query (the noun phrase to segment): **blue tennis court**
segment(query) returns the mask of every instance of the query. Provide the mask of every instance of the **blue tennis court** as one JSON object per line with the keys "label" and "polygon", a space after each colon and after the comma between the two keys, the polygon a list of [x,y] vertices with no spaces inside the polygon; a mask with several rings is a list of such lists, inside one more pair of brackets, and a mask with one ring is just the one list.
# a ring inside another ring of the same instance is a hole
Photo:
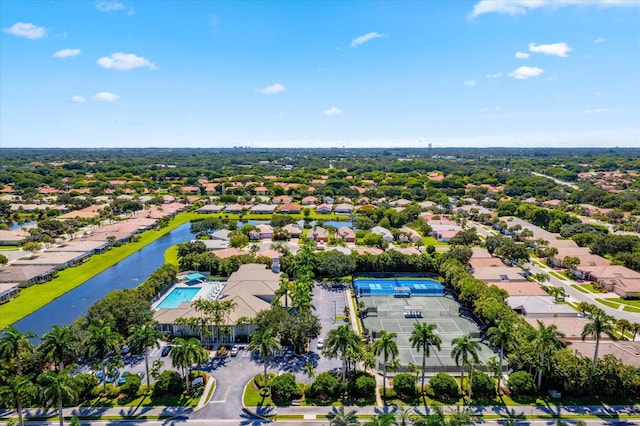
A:
{"label": "blue tennis court", "polygon": [[400,297],[423,296],[443,296],[443,287],[439,282],[426,278],[396,279],[398,278],[356,278],[353,282],[354,289],[358,295],[395,295]]}

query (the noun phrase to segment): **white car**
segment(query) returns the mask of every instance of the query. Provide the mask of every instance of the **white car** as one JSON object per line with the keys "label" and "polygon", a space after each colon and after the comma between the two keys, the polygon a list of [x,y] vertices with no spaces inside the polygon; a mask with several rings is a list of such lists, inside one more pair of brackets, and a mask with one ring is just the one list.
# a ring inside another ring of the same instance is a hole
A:
{"label": "white car", "polygon": [[324,340],[323,338],[319,338],[317,344],[317,349],[319,350],[323,349],[324,345]]}

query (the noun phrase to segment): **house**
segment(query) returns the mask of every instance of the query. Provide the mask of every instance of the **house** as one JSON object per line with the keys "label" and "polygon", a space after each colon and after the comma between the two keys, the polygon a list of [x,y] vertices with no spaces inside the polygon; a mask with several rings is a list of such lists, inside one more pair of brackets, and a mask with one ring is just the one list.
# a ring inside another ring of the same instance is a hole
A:
{"label": "house", "polygon": [[273,214],[276,209],[278,206],[274,204],[270,205],[264,204],[257,204],[251,208],[251,213],[256,214]]}
{"label": "house", "polygon": [[[215,342],[216,334],[213,326],[209,326],[211,333],[207,333],[210,337],[203,337],[203,343],[207,344],[235,342],[240,335],[245,339],[255,331],[256,325],[237,321],[243,318],[250,320],[255,318],[259,311],[271,309],[271,304],[276,298],[275,294],[280,284],[280,274],[275,267],[270,268],[263,264],[245,264],[240,266],[238,270],[230,275],[218,298],[221,302],[232,301],[236,307],[224,317],[221,326],[230,328],[231,334],[220,334],[220,342]],[[161,331],[168,335],[198,335],[197,331],[186,325],[179,324],[181,318],[201,317],[202,313],[196,311],[193,302],[183,302],[176,308],[162,308],[155,311],[153,317],[158,323]],[[274,264],[278,263],[274,259]]]}
{"label": "house", "polygon": [[385,241],[389,242],[389,243],[393,242],[394,238],[392,233],[387,229],[383,227],[379,226],[374,226],[370,231],[375,234],[381,235]]}
{"label": "house", "polygon": [[92,254],[89,252],[83,252],[69,251],[71,252],[59,251],[57,252],[51,251],[36,253],[33,257],[26,259],[20,259],[13,261],[12,265],[16,267],[25,266],[47,266],[57,270],[61,270],[73,266],[81,264],[83,260]]}
{"label": "house", "polygon": [[419,233],[415,230],[411,228],[404,226],[399,229],[401,235],[398,239],[402,242],[410,242],[415,243],[419,241],[421,241],[421,237]]}
{"label": "house", "polygon": [[237,213],[241,213],[245,207],[246,206],[244,206],[240,204],[227,204],[224,209],[224,212],[233,214]]}
{"label": "house", "polygon": [[210,234],[211,238],[217,240],[224,240],[228,241],[230,239],[230,235],[232,231],[225,229],[221,229],[215,231]]}
{"label": "house", "polygon": [[291,196],[283,195],[279,196],[277,196],[272,199],[274,200],[272,200],[274,204],[288,204],[292,203],[293,199]]}
{"label": "house", "polygon": [[356,243],[356,234],[354,230],[348,227],[340,227],[337,231],[336,237],[348,243]]}
{"label": "house", "polygon": [[19,283],[0,283],[0,304],[1,304],[17,296],[19,291]]}
{"label": "house", "polygon": [[266,224],[258,224],[253,231],[250,232],[250,239],[254,240],[269,239],[273,238],[273,229],[270,225]]}
{"label": "house", "polygon": [[303,208],[299,205],[294,203],[286,203],[288,204],[281,205],[278,209],[280,213],[287,214],[299,214]]}
{"label": "house", "polygon": [[482,267],[474,268],[472,274],[475,278],[484,282],[490,285],[496,283],[528,283],[529,281],[525,277],[522,270],[519,268],[504,266],[499,266],[495,267]]}
{"label": "house", "polygon": [[209,204],[211,205],[206,205],[197,210],[198,213],[203,214],[219,213],[222,212],[225,208],[225,206],[219,205]]}
{"label": "house", "polygon": [[319,243],[324,243],[328,242],[328,231],[324,228],[317,226],[312,229],[308,231],[307,236],[308,237]]}
{"label": "house", "polygon": [[557,304],[552,296],[511,296],[506,299],[507,304],[518,313],[530,318],[542,318],[577,317],[579,312],[564,304]]}
{"label": "house", "polygon": [[457,235],[460,230],[458,229],[456,230],[444,230],[435,232],[435,238],[440,242],[447,242]]}
{"label": "house", "polygon": [[256,195],[267,195],[269,190],[265,187],[263,186],[259,186],[254,188],[254,191]]}
{"label": "house", "polygon": [[196,240],[201,242],[206,246],[207,250],[212,251],[221,250],[229,248],[229,241],[227,240],[214,239],[210,240]]}
{"label": "house", "polygon": [[230,248],[219,250],[214,251],[213,254],[220,259],[224,259],[235,256],[247,255],[249,254],[231,246]]}
{"label": "house", "polygon": [[297,225],[291,224],[286,225],[282,228],[288,233],[291,238],[300,238],[302,231]]}
{"label": "house", "polygon": [[[556,247],[558,252],[551,260],[552,264],[556,267],[564,267],[563,263],[564,257],[575,257],[579,258],[582,256],[589,256],[591,253],[589,247]],[[552,243],[550,240],[550,245]]]}
{"label": "house", "polygon": [[30,237],[30,233],[23,228],[13,230],[0,230],[0,245],[17,246],[23,244]]}
{"label": "house", "polygon": [[312,196],[306,196],[301,200],[301,204],[303,205],[310,206],[314,205],[316,202],[316,198]]}
{"label": "house", "polygon": [[43,266],[11,266],[0,268],[0,283],[18,283],[21,288],[24,288],[37,283],[42,283],[51,280],[55,272],[55,268],[50,265],[45,265]]}
{"label": "house", "polygon": [[180,190],[182,194],[199,194],[200,192],[200,188],[197,186],[182,186]]}
{"label": "house", "polygon": [[350,214],[354,211],[354,206],[351,204],[346,203],[342,203],[335,206],[334,212],[337,214]]}
{"label": "house", "polygon": [[332,211],[332,206],[326,203],[321,203],[323,204],[318,205],[315,210],[317,214],[330,214]]}
{"label": "house", "polygon": [[400,199],[389,202],[390,206],[395,207],[405,207],[409,206],[412,202],[412,201],[405,199],[402,198]]}
{"label": "house", "polygon": [[640,273],[620,265],[609,265],[607,266],[584,268],[589,270],[591,279],[604,286],[607,291],[614,292],[623,298],[635,298],[640,297]]}
{"label": "house", "polygon": [[83,252],[89,255],[94,254],[98,254],[104,252],[107,248],[109,244],[105,241],[93,241],[83,238],[77,239],[68,241],[58,246],[54,246],[48,249],[47,252]]}

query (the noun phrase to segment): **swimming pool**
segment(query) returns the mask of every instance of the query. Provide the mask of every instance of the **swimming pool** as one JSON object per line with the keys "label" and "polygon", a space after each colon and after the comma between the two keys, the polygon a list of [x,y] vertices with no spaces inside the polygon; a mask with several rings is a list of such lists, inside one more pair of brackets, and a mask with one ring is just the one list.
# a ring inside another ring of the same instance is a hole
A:
{"label": "swimming pool", "polygon": [[443,293],[443,287],[439,282],[426,278],[399,279],[393,278],[358,278],[353,281],[354,288],[357,294],[362,295],[393,295],[397,287],[405,287],[409,289],[411,296],[441,296]]}
{"label": "swimming pool", "polygon": [[196,294],[201,290],[201,287],[195,287],[187,288],[179,287],[173,289],[157,306],[158,309],[171,308],[177,308],[182,302],[186,302],[191,301],[195,298]]}

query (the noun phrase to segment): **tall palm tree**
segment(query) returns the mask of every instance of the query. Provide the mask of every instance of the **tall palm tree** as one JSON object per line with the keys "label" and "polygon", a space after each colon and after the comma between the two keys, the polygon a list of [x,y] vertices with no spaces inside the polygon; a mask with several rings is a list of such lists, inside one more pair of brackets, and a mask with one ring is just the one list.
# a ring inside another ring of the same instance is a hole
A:
{"label": "tall palm tree", "polygon": [[290,282],[287,273],[282,273],[280,277],[279,286],[275,293],[279,302],[281,297],[284,297],[284,304],[285,308],[288,308],[289,295],[292,289],[292,282]]}
{"label": "tall palm tree", "polygon": [[134,353],[139,353],[144,352],[145,358],[145,370],[148,390],[150,387],[149,368],[148,357],[150,348],[155,347],[160,348],[159,340],[162,336],[162,333],[156,328],[158,324],[157,322],[149,322],[144,324],[135,324],[130,327],[130,334],[129,343]]}
{"label": "tall palm tree", "polygon": [[398,335],[394,332],[388,332],[385,330],[380,330],[380,337],[373,342],[373,349],[376,356],[382,355],[384,359],[383,370],[383,394],[386,395],[387,362],[390,360],[388,359],[397,357],[399,352],[397,344],[395,340]]}
{"label": "tall palm tree", "polygon": [[89,328],[89,336],[86,345],[86,352],[89,357],[95,357],[100,361],[103,375],[103,384],[104,390],[106,393],[106,377],[107,373],[106,368],[106,361],[110,354],[116,352],[122,339],[121,335],[117,332],[111,329],[111,326],[107,324],[103,326],[91,325]]}
{"label": "tall palm tree", "polygon": [[315,309],[315,307],[312,303],[311,294],[311,288],[303,282],[299,281],[294,284],[293,290],[291,294],[291,306],[299,311],[311,312],[310,311]]}
{"label": "tall palm tree", "polygon": [[472,340],[470,335],[466,335],[452,340],[453,347],[451,354],[454,359],[457,366],[462,366],[461,387],[463,387],[464,379],[464,372],[467,365],[471,362],[475,364],[480,362],[478,354],[480,350],[480,346],[478,342]]}
{"label": "tall palm tree", "polygon": [[640,323],[633,323],[632,326],[631,331],[633,331],[632,341],[636,341],[635,340],[637,334],[640,333]]}
{"label": "tall palm tree", "polygon": [[391,426],[395,424],[395,413],[379,413],[375,415],[369,420],[363,424],[366,426]]}
{"label": "tall palm tree", "polygon": [[632,325],[630,321],[625,319],[617,319],[615,322],[616,328],[617,326],[620,330],[620,334],[621,334],[620,338],[623,339],[625,338],[625,332],[632,329]]}
{"label": "tall palm tree", "polygon": [[607,315],[597,315],[593,317],[591,322],[585,325],[581,334],[582,340],[585,340],[587,336],[592,336],[596,341],[593,361],[594,366],[596,365],[600,340],[603,333],[611,337],[612,339],[615,338],[613,322],[613,318]]}
{"label": "tall palm tree", "polygon": [[0,387],[0,403],[4,406],[10,406],[15,407],[18,417],[18,424],[21,426],[24,424],[22,410],[23,406],[30,403],[38,392],[37,386],[32,381],[32,376],[13,375],[8,377],[4,385]]}
{"label": "tall palm tree", "polygon": [[497,326],[489,328],[487,332],[489,337],[489,343],[500,348],[499,363],[500,376],[498,378],[498,389],[500,389],[500,382],[502,377],[504,354],[504,350],[510,346],[514,341],[515,329],[515,325],[513,322],[505,321],[501,321]]}
{"label": "tall palm tree", "polygon": [[263,377],[265,384],[267,381],[267,369],[269,357],[276,351],[280,349],[281,347],[277,340],[271,335],[272,331],[270,328],[263,331],[259,330],[252,334],[250,342],[247,349],[251,351],[258,350],[260,355],[263,359],[264,365],[264,372]]}
{"label": "tall palm tree", "polygon": [[332,426],[355,426],[360,424],[356,415],[356,411],[354,410],[346,412],[344,406],[340,406],[339,408],[334,408],[332,412],[329,414],[330,424]]}
{"label": "tall palm tree", "polygon": [[397,404],[395,415],[395,421],[398,426],[409,426],[415,413],[413,408],[404,406]]}
{"label": "tall palm tree", "polygon": [[426,358],[430,356],[430,348],[433,344],[440,352],[441,348],[441,339],[435,331],[437,324],[416,323],[410,338],[410,341],[412,348],[416,348],[418,352],[423,351],[422,362],[422,389],[424,389],[425,372],[426,364]]}
{"label": "tall palm tree", "polygon": [[60,426],[64,424],[63,408],[65,402],[70,403],[74,402],[78,396],[78,392],[74,385],[74,382],[67,369],[57,372],[51,372],[45,373],[39,376],[38,381],[43,387],[43,394],[45,401],[45,405],[49,405],[53,406],[57,405],[58,409]]}
{"label": "tall palm tree", "polygon": [[538,329],[532,334],[534,347],[539,354],[539,361],[540,359],[538,374],[538,388],[542,387],[542,380],[543,372],[549,359],[555,351],[564,347],[565,345],[562,339],[566,336],[558,330],[556,325],[545,326],[540,320],[537,320],[538,324]]}
{"label": "tall palm tree", "polygon": [[61,327],[53,324],[52,330],[43,335],[39,348],[45,355],[47,357],[51,358],[56,364],[57,371],[60,372],[64,370],[65,366],[64,361],[74,354],[79,340],[76,334],[73,333],[70,326],[65,326]]}
{"label": "tall palm tree", "polygon": [[25,354],[33,352],[33,344],[27,339],[35,338],[36,334],[32,332],[21,333],[13,326],[9,326],[3,330],[4,336],[0,338],[0,356],[10,363],[16,362],[18,376],[22,374],[22,361]]}
{"label": "tall palm tree", "polygon": [[329,331],[323,350],[323,354],[329,358],[333,358],[337,357],[341,359],[343,363],[342,376],[342,382],[345,382],[349,350],[349,348],[356,349],[360,344],[360,337],[347,325],[342,325]]}
{"label": "tall palm tree", "polygon": [[594,307],[595,306],[585,301],[582,301],[577,304],[577,308],[583,315],[584,316],[591,311],[592,307]]}
{"label": "tall palm tree", "polygon": [[177,337],[173,341],[173,348],[171,352],[171,356],[173,365],[182,369],[184,374],[187,392],[189,389],[189,375],[191,366],[195,364],[199,365],[205,363],[209,358],[209,352],[201,346],[200,341],[194,337],[186,339]]}

